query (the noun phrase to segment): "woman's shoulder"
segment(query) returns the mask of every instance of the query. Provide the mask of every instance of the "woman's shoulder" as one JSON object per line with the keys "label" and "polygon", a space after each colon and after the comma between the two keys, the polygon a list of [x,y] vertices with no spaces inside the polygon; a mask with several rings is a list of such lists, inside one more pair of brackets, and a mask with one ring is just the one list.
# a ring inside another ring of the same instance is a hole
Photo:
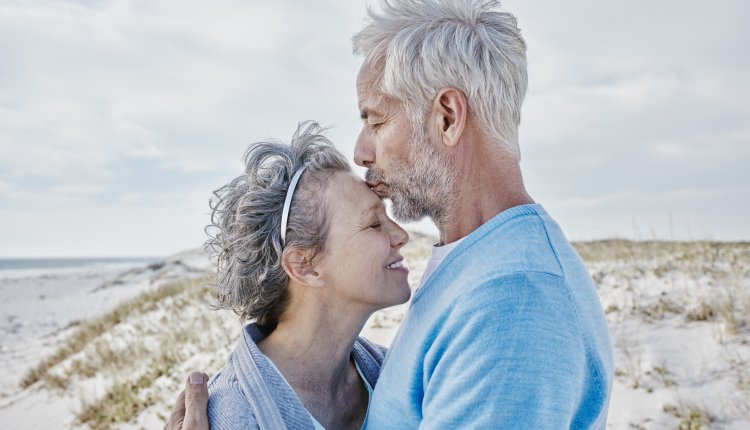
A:
{"label": "woman's shoulder", "polygon": [[259,428],[256,419],[248,405],[248,401],[241,387],[230,356],[224,367],[217,373],[211,377],[208,383],[208,417],[211,430],[236,430],[255,429]]}
{"label": "woman's shoulder", "polygon": [[352,353],[354,359],[362,374],[367,380],[371,387],[375,387],[380,373],[381,368],[387,352],[387,348],[372,342],[360,336],[355,342]]}
{"label": "woman's shoulder", "polygon": [[382,363],[388,350],[388,348],[377,344],[363,337],[358,337],[355,343],[354,351],[355,355],[362,354],[366,354],[373,358],[372,359],[376,360],[379,365],[382,365]]}

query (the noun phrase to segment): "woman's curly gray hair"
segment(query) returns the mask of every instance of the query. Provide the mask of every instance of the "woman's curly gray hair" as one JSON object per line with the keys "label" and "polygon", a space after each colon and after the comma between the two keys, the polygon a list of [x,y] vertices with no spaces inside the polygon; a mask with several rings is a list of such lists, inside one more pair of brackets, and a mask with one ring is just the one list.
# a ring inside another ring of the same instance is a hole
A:
{"label": "woman's curly gray hair", "polygon": [[[210,203],[212,211],[210,225],[205,228],[210,238],[206,243],[206,249],[217,262],[217,280],[212,285],[217,293],[216,309],[232,309],[244,320],[254,319],[260,326],[268,330],[274,330],[286,305],[288,277],[281,264],[283,249],[295,247],[311,249],[314,256],[323,251],[329,227],[323,196],[329,179],[335,172],[352,170],[347,160],[322,133],[322,129],[315,121],[300,122],[289,146],[277,140],[262,141],[251,144],[244,156],[245,173],[215,191]],[[291,178],[302,166],[307,166],[299,181],[291,203],[287,222],[286,241],[282,246],[280,234],[282,210]]]}

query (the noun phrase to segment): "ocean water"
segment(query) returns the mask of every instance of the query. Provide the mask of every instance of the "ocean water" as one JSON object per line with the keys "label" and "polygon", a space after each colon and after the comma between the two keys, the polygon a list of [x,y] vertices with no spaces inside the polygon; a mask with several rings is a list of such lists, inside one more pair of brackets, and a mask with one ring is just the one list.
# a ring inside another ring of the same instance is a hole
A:
{"label": "ocean water", "polygon": [[0,280],[9,280],[29,278],[51,277],[71,275],[84,275],[88,273],[98,273],[104,271],[110,271],[125,270],[136,267],[140,267],[161,260],[156,257],[134,257],[132,258],[44,258],[22,259],[0,259]]}

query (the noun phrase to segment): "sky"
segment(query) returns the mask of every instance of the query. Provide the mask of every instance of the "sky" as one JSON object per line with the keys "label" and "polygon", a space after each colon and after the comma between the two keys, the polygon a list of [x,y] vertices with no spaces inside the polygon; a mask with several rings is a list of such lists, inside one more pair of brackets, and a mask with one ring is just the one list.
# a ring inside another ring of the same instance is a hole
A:
{"label": "sky", "polygon": [[[40,0],[32,2],[0,0],[0,257],[164,256],[202,245],[209,216],[208,201],[212,191],[242,172],[242,154],[250,142],[273,137],[288,141],[300,120],[313,119],[330,128],[328,135],[350,159],[359,128],[355,81],[361,59],[351,54],[351,37],[362,25],[367,2],[331,0],[216,0],[212,1]],[[750,26],[745,25],[750,7],[745,1],[683,1],[505,0],[502,8],[515,14],[528,46],[529,88],[523,109],[520,142],[525,183],[532,197],[546,208],[572,240],[611,238],[700,240],[750,240]],[[436,232],[427,220],[406,227],[426,232]]]}

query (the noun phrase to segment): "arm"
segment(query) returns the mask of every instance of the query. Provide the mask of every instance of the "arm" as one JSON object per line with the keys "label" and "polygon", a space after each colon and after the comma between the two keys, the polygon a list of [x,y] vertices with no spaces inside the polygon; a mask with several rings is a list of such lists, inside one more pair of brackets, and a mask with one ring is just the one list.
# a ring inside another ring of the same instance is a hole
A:
{"label": "arm", "polygon": [[423,402],[423,420],[419,428],[431,429],[448,428],[569,428],[584,386],[586,360],[583,342],[579,335],[576,315],[561,279],[553,275],[538,273],[522,273],[493,280],[463,295],[452,311],[445,325],[436,338],[425,359],[426,387]]}

